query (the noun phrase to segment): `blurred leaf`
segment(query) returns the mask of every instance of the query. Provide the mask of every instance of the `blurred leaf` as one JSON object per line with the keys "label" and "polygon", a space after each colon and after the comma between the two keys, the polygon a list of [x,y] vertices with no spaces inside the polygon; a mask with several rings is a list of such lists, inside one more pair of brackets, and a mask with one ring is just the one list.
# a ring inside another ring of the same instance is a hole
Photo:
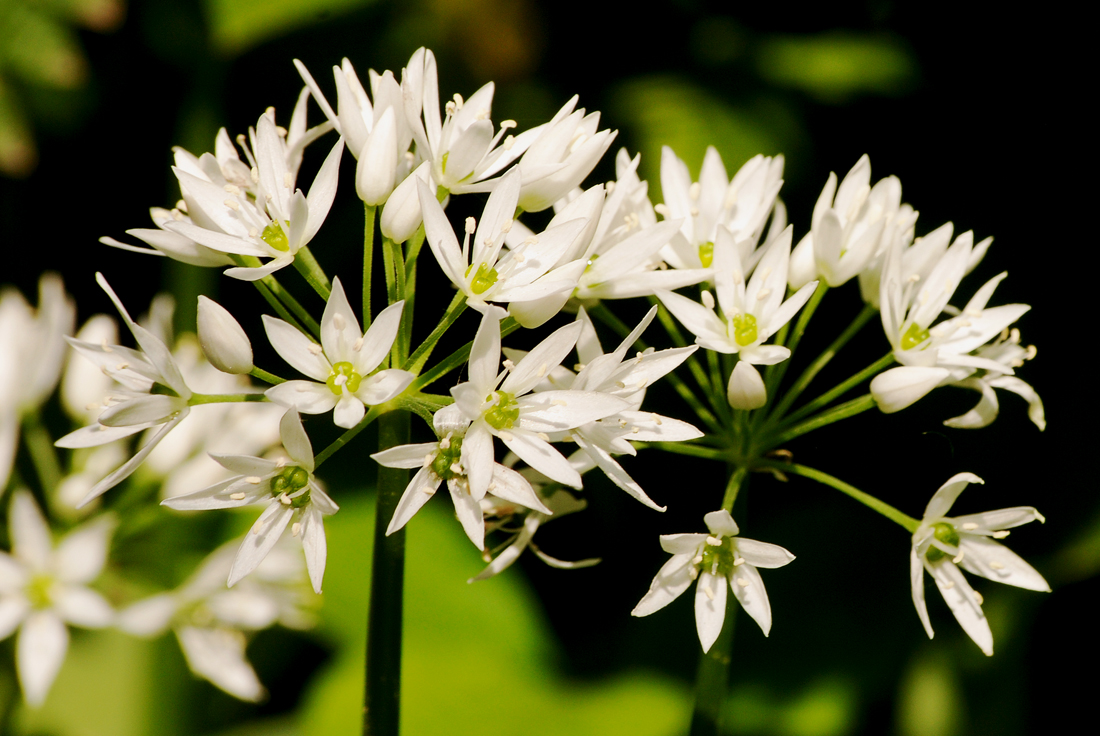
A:
{"label": "blurred leaf", "polygon": [[918,656],[903,678],[897,714],[898,722],[898,731],[901,736],[953,736],[959,732],[958,726],[962,722],[964,705],[961,695],[961,687],[951,663],[947,658],[935,655]]}
{"label": "blurred leaf", "polygon": [[294,30],[328,18],[333,14],[346,12],[373,4],[374,0],[204,0],[208,19],[212,45],[225,53],[238,54],[263,42],[276,38]]}
{"label": "blurred leaf", "polygon": [[815,681],[802,691],[789,698],[777,696],[760,686],[742,687],[734,690],[728,699],[725,708],[725,732],[731,734],[744,734],[784,736],[843,736],[854,732],[858,713],[858,699],[855,685],[849,681],[833,676]]}
{"label": "blurred leaf", "polygon": [[101,32],[112,30],[118,27],[125,18],[125,3],[121,0],[36,0],[36,5],[49,10],[52,14],[72,20],[87,28]]}
{"label": "blurred leaf", "polygon": [[1100,573],[1100,515],[1096,515],[1088,524],[1079,535],[1057,553],[1049,567],[1052,573],[1048,578],[1051,582],[1059,585],[1084,580]]}
{"label": "blurred leaf", "polygon": [[33,83],[68,89],[76,87],[84,82],[88,72],[87,65],[76,37],[72,30],[34,8],[18,3],[13,3],[3,10],[0,18],[3,22],[4,31],[0,36],[0,66],[7,68],[12,75]]}
{"label": "blurred leaf", "polygon": [[662,145],[669,145],[686,163],[696,176],[707,146],[712,145],[718,150],[730,176],[747,160],[760,153],[771,155],[780,153],[795,136],[790,134],[794,127],[793,123],[784,124],[765,118],[760,112],[735,108],[711,93],[681,78],[664,76],[636,79],[623,83],[613,93],[612,106],[615,119],[631,122],[625,125],[642,154],[640,177],[652,181],[650,198],[659,201],[659,164]]}
{"label": "blurred leaf", "polygon": [[[499,733],[594,735],[622,733],[637,736],[676,733],[684,728],[691,707],[686,689],[654,674],[632,672],[597,682],[571,683],[555,671],[550,629],[539,613],[536,600],[516,568],[489,581],[470,585],[465,582],[483,566],[442,499],[420,512],[410,525],[407,564],[402,733],[409,734],[483,734],[488,723]],[[322,632],[336,640],[338,658],[307,693],[301,716],[302,733],[308,736],[353,733],[359,728],[363,682],[362,668],[371,538],[364,530],[373,528],[373,502],[341,500],[341,512],[327,521],[329,561],[326,573]]]}
{"label": "blurred leaf", "polygon": [[908,48],[898,39],[884,35],[859,35],[848,32],[836,32],[814,36],[781,36],[762,41],[757,54],[757,67],[760,74],[771,83],[801,90],[825,102],[839,103],[861,93],[898,94],[907,91],[916,80],[917,64]]}
{"label": "blurred leaf", "polygon": [[10,176],[25,176],[34,168],[37,158],[34,141],[20,105],[12,92],[0,77],[0,173]]}
{"label": "blurred leaf", "polygon": [[150,732],[149,722],[154,700],[153,684],[154,653],[153,642],[137,639],[113,630],[75,632],[65,662],[44,705],[36,711],[21,705],[15,715],[12,731],[16,734],[63,734],[67,736],[144,736]]}

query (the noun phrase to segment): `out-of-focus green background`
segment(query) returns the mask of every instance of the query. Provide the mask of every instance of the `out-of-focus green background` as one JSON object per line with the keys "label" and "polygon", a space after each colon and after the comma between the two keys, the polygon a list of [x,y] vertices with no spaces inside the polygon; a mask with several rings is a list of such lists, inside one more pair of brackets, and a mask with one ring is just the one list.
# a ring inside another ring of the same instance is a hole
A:
{"label": "out-of-focus green background", "polygon": [[[785,197],[798,239],[830,169],[842,173],[869,152],[876,177],[898,174],[923,234],[946,220],[997,240],[968,289],[1007,268],[996,301],[1034,304],[1020,326],[1040,355],[1022,374],[1046,401],[1049,430],[1041,435],[1026,419],[1022,403],[1006,396],[996,425],[973,433],[946,429],[939,422],[968,408],[975,396],[945,389],[898,416],[866,415],[791,446],[798,460],[825,469],[918,516],[931,492],[955,471],[970,470],[988,481],[963,495],[960,512],[1035,504],[1049,520],[1012,534],[1011,545],[1051,580],[1053,596],[983,584],[998,654],[987,660],[959,629],[940,600],[930,602],[937,639],[927,641],[908,598],[908,538],[886,521],[809,482],[754,479],[747,506],[738,512],[746,536],[785,545],[799,560],[766,576],[776,622],[768,641],[743,617],[738,621],[727,718],[729,733],[784,736],[1012,734],[1047,733],[1091,702],[1091,682],[1072,671],[1098,658],[1095,612],[1100,566],[1100,511],[1091,466],[1095,402],[1084,352],[1095,322],[1085,304],[1093,266],[1088,176],[1093,148],[1079,100],[1089,96],[1071,18],[955,3],[741,4],[669,1],[654,5],[555,4],[530,0],[143,0],[0,0],[0,223],[9,280],[30,294],[41,269],[60,269],[84,316],[108,308],[91,275],[101,269],[136,310],[145,305],[163,278],[181,300],[181,327],[200,288],[243,310],[245,328],[259,335],[259,302],[243,285],[206,272],[116,252],[96,239],[148,224],[147,208],[174,203],[170,147],[207,151],[219,126],[240,134],[270,105],[287,115],[301,85],[290,59],[302,59],[326,89],[333,89],[327,69],[346,54],[360,69],[399,69],[418,45],[433,48],[439,60],[441,94],[468,94],[489,79],[498,83],[493,119],[514,118],[522,129],[546,119],[574,93],[636,152],[656,202],[660,145],[671,145],[696,173],[706,145],[716,145],[730,172],[756,152],[787,155]],[[481,564],[441,503],[410,524],[406,631],[405,734],[676,734],[685,732],[697,651],[689,596],[646,620],[628,616],[664,558],[655,535],[695,530],[721,494],[719,469],[644,454],[628,468],[669,511],[659,517],[597,479],[585,492],[591,510],[540,531],[541,545],[555,557],[604,557],[596,569],[562,573],[529,558],[494,581],[465,584]],[[372,470],[363,449],[328,479],[342,511],[327,525],[330,549],[321,627],[311,633],[263,632],[248,650],[272,696],[260,705],[241,704],[189,675],[174,641],[139,642],[117,634],[77,632],[66,665],[42,711],[11,710],[2,717],[12,735],[321,736],[354,732],[359,712]],[[360,213],[344,166],[343,199],[313,249],[329,273],[354,272]],[[821,347],[860,309],[853,284],[813,324]],[[843,377],[885,350],[878,337],[823,380]],[[609,156],[592,181],[613,177]],[[8,669],[0,693],[17,688]],[[10,663],[11,639],[0,651]]]}

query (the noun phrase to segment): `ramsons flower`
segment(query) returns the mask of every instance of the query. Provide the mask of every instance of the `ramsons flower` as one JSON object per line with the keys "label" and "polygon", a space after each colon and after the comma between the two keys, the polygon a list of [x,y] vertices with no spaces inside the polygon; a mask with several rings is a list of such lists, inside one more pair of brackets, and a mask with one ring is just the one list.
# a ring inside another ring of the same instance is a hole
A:
{"label": "ramsons flower", "polygon": [[269,340],[283,359],[314,381],[294,380],[276,385],[266,391],[266,396],[274,402],[307,414],[320,414],[334,409],[334,424],[346,428],[354,427],[364,416],[366,405],[374,406],[394,398],[407,388],[415,376],[407,371],[396,369],[376,370],[388,354],[399,329],[404,301],[397,302],[379,313],[366,332],[360,334],[359,324],[339,280],[335,277],[321,323],[321,344],[316,343],[292,326],[282,320],[265,315],[263,321]]}
{"label": "ramsons flower", "polygon": [[673,556],[659,571],[646,594],[632,612],[634,616],[646,616],[664,607],[683,593],[696,580],[695,608],[697,629],[703,651],[708,651],[721,632],[725,615],[728,584],[746,612],[758,623],[766,637],[769,633],[772,622],[770,602],[757,568],[775,568],[784,566],[796,558],[780,546],[738,537],[739,529],[727,510],[707,513],[704,519],[710,534],[677,534],[661,536],[661,547]]}
{"label": "ramsons flower", "polygon": [[327,556],[323,517],[337,512],[338,508],[313,476],[315,457],[297,411],[289,410],[280,421],[280,434],[288,460],[274,460],[240,455],[212,456],[218,462],[238,475],[204,489],[164,500],[161,504],[177,510],[200,510],[220,508],[235,508],[251,504],[267,503],[266,507],[243,541],[229,573],[228,585],[232,586],[255,569],[276,544],[288,525],[294,537],[301,539],[311,582],[316,592],[320,593]]}
{"label": "ramsons flower", "polygon": [[925,601],[924,571],[930,574],[958,622],[970,638],[990,657],[993,653],[992,633],[981,606],[982,598],[969,584],[959,568],[994,581],[1032,590],[1049,592],[1049,585],[1037,571],[1013,552],[995,540],[1007,537],[1011,528],[1036,520],[1046,521],[1034,507],[1016,507],[954,517],[945,516],[961,492],[971,483],[985,483],[982,479],[970,473],[958,473],[938,489],[928,504],[920,524],[913,534],[910,559],[912,596],[918,614],[930,639],[934,636]]}
{"label": "ramsons flower", "polygon": [[98,593],[87,587],[102,572],[115,522],[110,516],[101,516],[71,532],[54,548],[49,527],[28,491],[18,490],[12,496],[9,517],[9,531],[12,547],[11,554],[0,552],[0,640],[7,638],[19,627],[16,649],[17,670],[25,701],[35,708],[43,703],[65,659],[69,642],[67,624],[87,628],[103,628],[112,622],[114,613],[107,601]]}

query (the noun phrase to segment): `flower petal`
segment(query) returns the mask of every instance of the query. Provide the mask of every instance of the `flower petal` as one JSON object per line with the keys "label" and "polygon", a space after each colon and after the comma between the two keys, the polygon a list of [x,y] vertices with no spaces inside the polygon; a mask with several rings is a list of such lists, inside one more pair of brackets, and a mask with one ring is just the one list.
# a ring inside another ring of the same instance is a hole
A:
{"label": "flower petal", "polygon": [[33,612],[23,623],[16,642],[16,653],[18,674],[26,702],[33,707],[38,707],[43,703],[64,661],[69,642],[68,630],[62,622],[51,610]]}
{"label": "flower petal", "polygon": [[659,571],[652,582],[649,590],[632,611],[630,615],[639,617],[646,616],[664,607],[683,593],[692,584],[694,565],[690,562],[694,556],[694,550],[690,553],[675,555],[666,562]]}
{"label": "flower petal", "polygon": [[765,636],[769,635],[772,622],[772,616],[770,604],[761,576],[755,567],[747,562],[736,567],[731,575],[729,582],[734,594],[746,612],[757,622]]}
{"label": "flower petal", "polygon": [[255,569],[271,550],[281,536],[292,516],[294,509],[274,499],[256,521],[244,538],[232,565],[227,583],[230,587]]}
{"label": "flower petal", "polygon": [[245,638],[239,631],[227,629],[213,628],[182,627],[176,632],[189,667],[196,674],[208,680],[221,689],[240,699],[252,702],[260,700],[266,694],[254,670],[245,658]]}
{"label": "flower petal", "polygon": [[959,548],[964,557],[958,563],[967,571],[994,581],[1036,591],[1050,592],[1049,584],[1045,580],[1034,568],[1005,546],[989,538],[963,534],[960,539]]}
{"label": "flower petal", "polygon": [[699,577],[696,588],[695,599],[695,608],[697,632],[704,652],[709,650],[720,634],[724,623],[727,594],[726,578],[703,571]]}
{"label": "flower petal", "polygon": [[423,466],[411,479],[398,503],[393,516],[386,530],[386,534],[389,535],[403,528],[420,509],[436,492],[441,480],[428,466]]}

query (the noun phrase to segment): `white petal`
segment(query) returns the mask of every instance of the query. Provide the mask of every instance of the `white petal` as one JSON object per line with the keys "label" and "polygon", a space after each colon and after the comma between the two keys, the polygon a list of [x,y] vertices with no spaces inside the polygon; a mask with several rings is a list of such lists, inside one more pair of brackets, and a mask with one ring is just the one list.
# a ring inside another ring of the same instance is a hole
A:
{"label": "white petal", "polygon": [[962,628],[987,656],[993,656],[993,641],[988,622],[977,600],[971,587],[963,575],[953,563],[946,559],[930,565],[930,570],[941,593]]}
{"label": "white petal", "polygon": [[164,421],[187,406],[185,400],[171,396],[157,394],[143,396],[130,399],[107,408],[98,416],[98,421],[105,426],[119,427],[124,426],[147,425]]}
{"label": "white petal", "polygon": [[886,413],[892,413],[908,407],[950,377],[951,373],[947,368],[929,367],[904,366],[890,369],[878,375],[871,381],[870,391],[880,410]]}
{"label": "white petal", "polygon": [[708,651],[720,634],[724,623],[727,594],[727,585],[725,577],[714,575],[707,571],[703,571],[699,576],[696,588],[695,599],[695,610],[697,631],[704,652]]}
{"label": "white petal", "polygon": [[269,341],[282,358],[298,371],[318,381],[325,381],[331,373],[331,366],[321,351],[317,351],[318,345],[290,324],[268,315],[263,315],[263,322]]}
{"label": "white petal", "polygon": [[49,567],[53,553],[53,545],[49,528],[32,496],[26,490],[18,490],[12,495],[9,520],[9,533],[14,556],[25,564],[33,571],[46,571]]}
{"label": "white petal", "polygon": [[596,463],[610,480],[637,500],[652,509],[663,512],[667,508],[657,504],[646,494],[642,488],[605,450],[594,443],[588,442],[581,431],[577,431],[573,435],[575,441]]}
{"label": "white petal", "polygon": [[194,627],[184,627],[176,631],[179,641],[190,668],[195,674],[208,680],[221,689],[240,699],[253,702],[260,700],[265,692],[254,671],[245,658],[245,639],[239,631],[223,629],[202,629]]}
{"label": "white petal", "polygon": [[0,642],[11,635],[31,610],[29,602],[23,596],[6,596],[0,599]]}
{"label": "white petal", "polygon": [[727,399],[731,407],[740,410],[748,410],[757,409],[765,405],[767,400],[766,389],[762,378],[754,366],[745,360],[739,360],[731,373],[727,390]]}
{"label": "white petal", "polygon": [[465,436],[461,449],[461,463],[466,472],[472,496],[478,500],[484,497],[492,476],[494,464],[493,437],[484,421],[478,421],[473,423]]}
{"label": "white petal", "polygon": [[410,469],[423,467],[426,456],[439,450],[437,442],[402,445],[372,454],[371,458],[384,467]]}
{"label": "white petal", "polygon": [[735,540],[734,545],[737,552],[750,566],[767,569],[785,566],[795,559],[795,556],[783,547],[776,545],[739,537]]}
{"label": "white petal", "polygon": [[17,670],[26,702],[33,707],[38,707],[43,703],[64,661],[69,641],[68,630],[59,618],[50,611],[40,611],[31,614],[23,623],[16,642]]}
{"label": "white petal", "polygon": [[[330,363],[343,362],[354,362],[355,355],[352,349],[361,336],[358,319],[351,307],[339,277],[334,277],[332,287],[321,321],[321,343],[325,357]],[[372,370],[379,363],[375,362],[366,372]],[[327,372],[324,378],[317,376],[318,380],[324,380],[328,378]],[[388,351],[388,346],[383,349],[382,356]]]}
{"label": "white petal", "polygon": [[327,546],[321,511],[310,504],[302,512],[300,519],[300,533],[308,572],[314,591],[319,595],[322,591],[322,584],[327,558]]}
{"label": "white petal", "polygon": [[116,623],[117,627],[132,635],[142,637],[151,637],[159,635],[166,630],[179,607],[179,603],[176,597],[170,594],[159,594],[133,604],[118,613]]}
{"label": "white petal", "polygon": [[[532,468],[552,479],[575,488],[580,488],[582,484],[579,473],[570,465],[569,461],[548,443],[540,438],[535,433],[524,430],[516,429],[499,435],[506,446]],[[466,446],[464,442],[463,453]]]}
{"label": "white petal", "polygon": [[954,475],[937,490],[927,505],[923,518],[925,522],[934,523],[944,517],[962,491],[971,483],[983,484],[984,480],[971,473],[965,472]]}
{"label": "white petal", "polygon": [[365,416],[365,407],[363,402],[356,396],[351,394],[345,393],[336,404],[334,412],[334,423],[338,426],[347,429],[353,428]]}
{"label": "white petal", "polygon": [[371,325],[363,336],[363,348],[351,361],[359,373],[365,376],[379,366],[385,359],[390,351],[400,326],[405,302],[401,300],[389,306],[376,315]]}
{"label": "white petal", "polygon": [[359,389],[355,394],[364,404],[372,406],[386,402],[402,393],[412,382],[416,377],[409,372],[399,369],[387,369],[378,372],[364,379]]}
{"label": "white petal", "polygon": [[924,588],[924,567],[915,546],[911,551],[910,562],[911,593],[915,608],[927,634],[930,639],[934,637],[934,632],[931,625],[926,603]]}
{"label": "white petal", "polygon": [[447,483],[455,509],[455,513],[471,542],[480,550],[484,550],[484,538],[485,528],[480,503],[466,490],[458,488],[456,483]]}
{"label": "white petal", "polygon": [[97,483],[88,493],[78,506],[82,507],[87,504],[127,478],[145,459],[156,447],[163,438],[189,414],[186,409],[177,414],[174,418],[160,426],[156,433],[146,441],[145,445],[128,461]]}
{"label": "white petal", "polygon": [[293,409],[284,414],[280,421],[280,437],[283,445],[292,460],[303,467],[308,471],[312,472],[314,468],[314,457],[311,444],[302,424],[299,414]]}
{"label": "white petal", "polygon": [[693,567],[691,560],[694,555],[694,549],[691,553],[675,555],[664,564],[652,582],[649,590],[632,611],[631,615],[640,617],[648,615],[664,607],[683,593],[690,585],[693,580],[692,573]]}
{"label": "white petal", "polygon": [[545,378],[551,369],[559,365],[573,348],[580,334],[582,325],[578,322],[573,322],[557,330],[541,342],[519,362],[502,383],[501,389],[516,395],[525,394]]}
{"label": "white petal", "polygon": [[728,536],[735,536],[739,533],[739,529],[728,510],[722,509],[721,510],[710,512],[704,516],[704,521],[711,533],[715,535]]}
{"label": "white petal", "polygon": [[282,406],[295,409],[299,412],[307,414],[321,414],[333,409],[337,403],[338,397],[324,384],[301,380],[283,382],[265,391],[265,396],[273,402]]}
{"label": "white petal", "polygon": [[1049,592],[1051,587],[1034,568],[1005,546],[988,538],[964,534],[960,539],[959,548],[964,557],[959,564],[968,571],[994,581],[1036,591]]}
{"label": "white petal", "polygon": [[496,497],[522,505],[526,508],[535,510],[551,516],[554,512],[544,504],[526,479],[519,473],[498,463],[494,465],[491,486],[491,493]]}
{"label": "white petal", "polygon": [[[396,508],[386,531],[387,535],[394,533],[405,526],[420,509],[436,492],[440,483],[441,479],[432,472],[430,467],[421,467],[408,484]],[[423,459],[421,454],[421,464]]]}
{"label": "white petal", "polygon": [[111,535],[116,525],[115,519],[108,515],[99,518],[72,531],[61,540],[55,553],[54,567],[59,580],[69,583],[88,583],[95,579],[101,572],[105,563]]}
{"label": "white petal", "polygon": [[292,508],[274,499],[256,521],[244,538],[232,565],[227,584],[232,586],[247,574],[253,571],[270,551],[281,536],[293,513]]}
{"label": "white petal", "polygon": [[114,612],[107,600],[97,593],[87,588],[76,586],[66,586],[57,593],[54,603],[54,610],[62,619],[71,624],[86,628],[102,628],[112,624],[114,617]]}
{"label": "white petal", "polygon": [[[957,529],[973,529],[973,534],[981,534],[1015,527],[1038,520],[1045,522],[1044,517],[1033,507],[1013,507],[961,516],[952,518],[952,524]],[[969,527],[970,523],[976,526]]]}
{"label": "white petal", "polygon": [[233,374],[248,374],[253,368],[253,355],[251,345],[247,335],[236,319],[224,307],[201,294],[198,298],[197,315],[198,338],[204,354],[212,365],[222,372]]}
{"label": "white petal", "polygon": [[734,594],[745,610],[758,624],[765,636],[769,635],[772,622],[770,603],[761,576],[754,566],[746,562],[736,567],[731,575],[729,582]]}

